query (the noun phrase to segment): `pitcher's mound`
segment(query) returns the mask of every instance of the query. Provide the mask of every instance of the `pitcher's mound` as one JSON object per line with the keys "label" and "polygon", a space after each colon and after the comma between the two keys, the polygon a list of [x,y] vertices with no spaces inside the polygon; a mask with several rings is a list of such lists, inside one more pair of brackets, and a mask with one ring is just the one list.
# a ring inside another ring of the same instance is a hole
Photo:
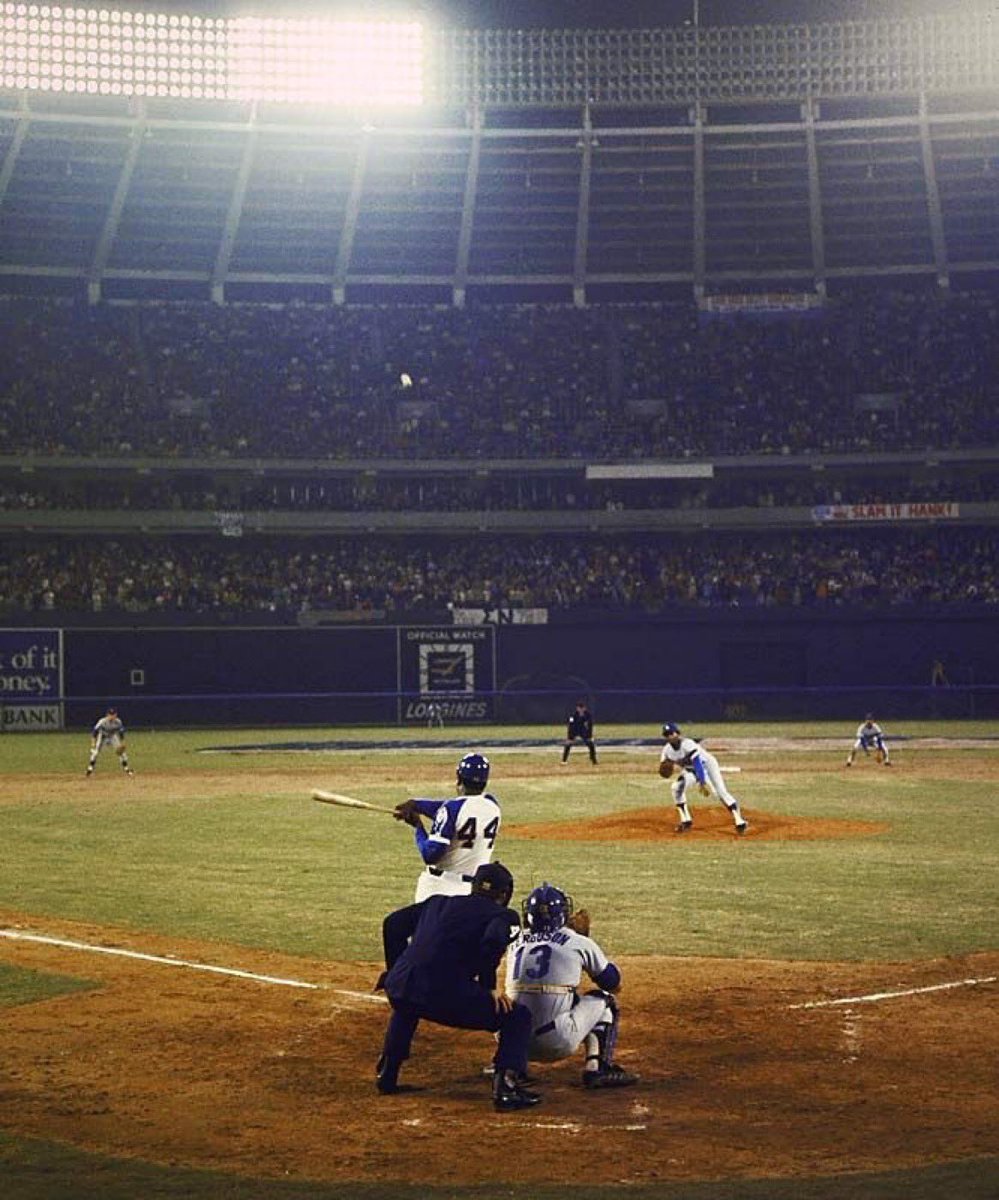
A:
{"label": "pitcher's mound", "polygon": [[743,842],[754,840],[807,840],[872,836],[888,830],[887,823],[777,815],[755,810],[743,810],[750,827],[745,835],[738,835],[728,814],[723,810],[700,807],[693,810],[694,826],[684,834],[675,833],[677,819],[672,806],[662,806],[632,810],[582,820],[578,819],[505,827],[504,836],[543,840],[616,841],[649,841],[683,843],[725,839]]}

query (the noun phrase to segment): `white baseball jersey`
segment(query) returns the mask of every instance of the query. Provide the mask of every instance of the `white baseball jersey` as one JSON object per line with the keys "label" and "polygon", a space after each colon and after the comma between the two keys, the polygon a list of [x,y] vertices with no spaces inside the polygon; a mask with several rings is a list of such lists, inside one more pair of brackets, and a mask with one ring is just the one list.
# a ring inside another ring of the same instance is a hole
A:
{"label": "white baseball jersey", "polygon": [[478,867],[491,861],[494,845],[501,826],[501,812],[497,799],[488,792],[477,795],[461,796],[443,802],[417,800],[417,807],[426,815],[432,815],[432,826],[426,840],[427,847],[445,845],[445,851],[425,868],[418,880],[415,900],[419,902],[434,894],[469,894],[473,877]]}
{"label": "white baseball jersey", "polygon": [[864,721],[857,729],[855,743],[856,748],[868,749],[872,746],[883,747],[883,731],[877,723]]}
{"label": "white baseball jersey", "polygon": [[[600,978],[612,965],[596,941],[567,927],[547,932],[523,931],[507,952],[506,993],[532,1013],[532,1038],[529,1052],[532,1059],[554,1061],[571,1055],[598,1022],[609,1019],[608,1001],[600,995],[579,997],[577,990],[584,973],[599,985]],[[620,979],[616,969],[612,967],[614,987]]]}
{"label": "white baseball jersey", "polygon": [[661,753],[660,762],[667,761],[679,765],[684,773],[673,785],[674,796],[678,801],[682,799],[685,787],[692,777],[697,783],[709,783],[721,800],[728,805],[737,803],[724,781],[717,759],[705,747],[689,737],[682,737],[679,746],[675,747],[667,741],[664,745]]}
{"label": "white baseball jersey", "polygon": [[697,776],[698,774],[695,764],[698,759],[703,763],[706,752],[694,739],[685,736],[681,738],[679,745],[675,747],[668,741],[664,744],[661,752],[660,761],[674,764],[690,770]]}
{"label": "white baseball jersey", "polygon": [[93,738],[101,745],[106,742],[115,747],[121,744],[125,732],[123,723],[118,716],[104,716],[95,723],[92,733]]}

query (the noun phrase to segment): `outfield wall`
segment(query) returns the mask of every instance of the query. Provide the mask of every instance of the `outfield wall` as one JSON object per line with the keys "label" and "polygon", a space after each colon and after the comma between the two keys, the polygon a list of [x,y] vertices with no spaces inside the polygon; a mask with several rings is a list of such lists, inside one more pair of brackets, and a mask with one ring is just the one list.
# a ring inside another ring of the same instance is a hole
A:
{"label": "outfield wall", "polygon": [[[979,609],[933,613],[909,611],[694,610],[655,618],[591,613],[547,624],[486,624],[466,628],[448,624],[221,627],[26,628],[4,631],[7,660],[43,642],[54,686],[69,726],[89,725],[108,702],[120,705],[130,725],[421,724],[428,697],[443,702],[447,722],[561,722],[577,697],[586,695],[600,721],[660,721],[666,714],[683,720],[730,719],[857,718],[870,708],[887,717],[988,717],[999,714],[999,612]],[[18,694],[19,678],[1,670],[6,711],[40,698]],[[930,687],[933,661],[943,661],[949,683]]]}

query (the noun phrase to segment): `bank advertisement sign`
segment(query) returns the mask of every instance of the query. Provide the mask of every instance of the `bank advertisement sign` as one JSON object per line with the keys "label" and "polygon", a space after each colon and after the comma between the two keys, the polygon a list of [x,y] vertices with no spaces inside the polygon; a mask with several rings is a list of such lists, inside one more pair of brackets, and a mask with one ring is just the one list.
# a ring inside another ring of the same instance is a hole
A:
{"label": "bank advertisement sign", "polygon": [[39,731],[63,728],[63,646],[61,630],[0,629],[0,722],[4,731]]}
{"label": "bank advertisement sign", "polygon": [[407,724],[428,723],[435,711],[448,723],[478,722],[492,719],[495,679],[494,626],[471,628],[400,628],[400,719]]}

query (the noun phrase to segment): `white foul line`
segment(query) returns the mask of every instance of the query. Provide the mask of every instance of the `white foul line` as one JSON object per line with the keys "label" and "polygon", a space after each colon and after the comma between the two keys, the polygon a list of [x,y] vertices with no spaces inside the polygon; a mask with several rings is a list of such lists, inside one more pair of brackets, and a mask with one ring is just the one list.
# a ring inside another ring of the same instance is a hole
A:
{"label": "white foul line", "polygon": [[29,934],[7,929],[0,929],[0,937],[38,943],[76,950],[104,954],[245,979],[281,986],[312,990],[329,990],[336,994],[381,1004],[386,1003],[383,997],[366,993],[332,988],[321,984],[260,974],[239,969],[229,968],[119,948],[102,946],[36,934]]}
{"label": "white foul line", "polygon": [[868,994],[859,996],[789,1005],[789,1010],[813,1009],[826,1007],[875,1002],[883,1000],[935,992],[945,990],[991,983],[999,981],[999,975],[989,977],[975,978],[903,990]]}

